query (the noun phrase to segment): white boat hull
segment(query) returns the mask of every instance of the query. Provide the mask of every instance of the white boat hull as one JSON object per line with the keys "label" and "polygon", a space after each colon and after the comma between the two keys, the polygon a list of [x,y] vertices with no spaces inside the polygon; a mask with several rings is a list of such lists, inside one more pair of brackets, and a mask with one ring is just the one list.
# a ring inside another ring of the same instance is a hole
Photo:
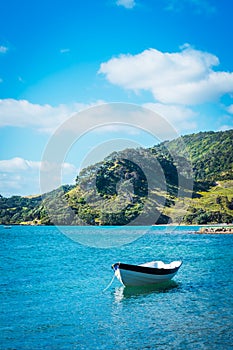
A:
{"label": "white boat hull", "polygon": [[142,273],[139,273],[132,271],[121,270],[119,273],[120,273],[120,281],[126,286],[139,286],[143,285],[160,283],[165,282],[170,280],[174,277],[176,273],[171,274],[167,275],[156,276]]}
{"label": "white boat hull", "polygon": [[141,286],[161,283],[166,282],[172,279],[176,274],[178,270],[182,263],[181,261],[177,262],[177,266],[172,267],[168,268],[154,268],[150,266],[150,263],[142,265],[131,265],[118,263],[113,265],[114,270],[116,276],[121,283],[126,286]]}

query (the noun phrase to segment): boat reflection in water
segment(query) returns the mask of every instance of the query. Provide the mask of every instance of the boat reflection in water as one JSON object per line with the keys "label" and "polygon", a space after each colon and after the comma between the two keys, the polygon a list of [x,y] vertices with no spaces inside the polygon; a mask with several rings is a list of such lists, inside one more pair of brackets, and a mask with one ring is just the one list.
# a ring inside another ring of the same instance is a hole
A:
{"label": "boat reflection in water", "polygon": [[124,299],[133,298],[137,298],[144,295],[147,295],[155,293],[155,294],[160,293],[166,293],[174,291],[179,288],[180,284],[175,281],[172,280],[160,283],[151,285],[139,286],[126,286],[128,287],[123,286],[116,288],[114,292],[114,297],[116,302],[120,302],[124,300]]}

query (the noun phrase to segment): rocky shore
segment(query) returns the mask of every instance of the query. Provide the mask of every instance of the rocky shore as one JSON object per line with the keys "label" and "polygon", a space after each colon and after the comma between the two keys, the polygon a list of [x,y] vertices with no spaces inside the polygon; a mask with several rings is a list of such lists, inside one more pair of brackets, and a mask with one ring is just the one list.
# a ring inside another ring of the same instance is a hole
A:
{"label": "rocky shore", "polygon": [[208,234],[220,234],[218,233],[227,234],[233,234],[233,226],[215,226],[211,227],[204,227],[200,228],[199,233]]}

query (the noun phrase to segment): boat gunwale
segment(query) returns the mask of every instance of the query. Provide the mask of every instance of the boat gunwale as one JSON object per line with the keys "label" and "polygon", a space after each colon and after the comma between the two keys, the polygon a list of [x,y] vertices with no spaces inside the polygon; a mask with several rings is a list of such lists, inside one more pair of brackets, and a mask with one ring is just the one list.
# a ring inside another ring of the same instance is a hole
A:
{"label": "boat gunwale", "polygon": [[182,264],[182,260],[181,263],[178,267],[177,267],[169,269],[167,268],[160,268],[137,265],[134,265],[122,263],[115,263],[113,266],[114,270],[118,269],[121,270],[133,271],[134,272],[143,273],[153,275],[167,275],[176,273],[178,271]]}

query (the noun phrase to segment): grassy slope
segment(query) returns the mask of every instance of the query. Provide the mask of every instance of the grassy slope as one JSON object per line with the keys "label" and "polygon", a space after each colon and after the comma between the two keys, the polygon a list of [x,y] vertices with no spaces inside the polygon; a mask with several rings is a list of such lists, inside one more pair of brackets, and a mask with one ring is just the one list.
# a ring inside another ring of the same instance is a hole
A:
{"label": "grassy slope", "polygon": [[[179,217],[184,217],[183,223],[193,223],[197,224],[225,222],[226,221],[230,222],[233,221],[233,210],[229,208],[229,202],[231,202],[233,198],[233,180],[226,180],[217,182],[216,186],[211,187],[208,191],[201,191],[197,192],[195,198],[189,199],[185,199],[182,204],[182,200],[178,200],[178,204],[176,209],[172,208],[165,208],[165,213],[173,218],[174,221],[178,221]],[[212,217],[212,220],[205,222],[205,212],[208,218],[208,216]],[[187,206],[187,213],[182,209],[184,201]],[[204,215],[203,222],[200,217],[200,214]],[[187,220],[187,216],[189,216],[190,222]],[[221,215],[223,219],[218,219]],[[199,213],[199,219],[197,216],[197,213]],[[179,211],[179,205],[181,209]],[[231,221],[229,217],[232,217]],[[223,220],[228,217],[228,219]]]}
{"label": "grassy slope", "polygon": [[[203,208],[209,211],[218,211],[225,212],[232,215],[232,210],[229,209],[226,204],[226,196],[230,201],[233,197],[233,180],[229,180],[227,181],[219,181],[216,186],[214,186],[208,191],[197,192],[201,195],[200,196],[199,198],[193,198],[190,204],[190,207],[198,209]],[[218,204],[217,198],[220,198],[220,203]]]}

